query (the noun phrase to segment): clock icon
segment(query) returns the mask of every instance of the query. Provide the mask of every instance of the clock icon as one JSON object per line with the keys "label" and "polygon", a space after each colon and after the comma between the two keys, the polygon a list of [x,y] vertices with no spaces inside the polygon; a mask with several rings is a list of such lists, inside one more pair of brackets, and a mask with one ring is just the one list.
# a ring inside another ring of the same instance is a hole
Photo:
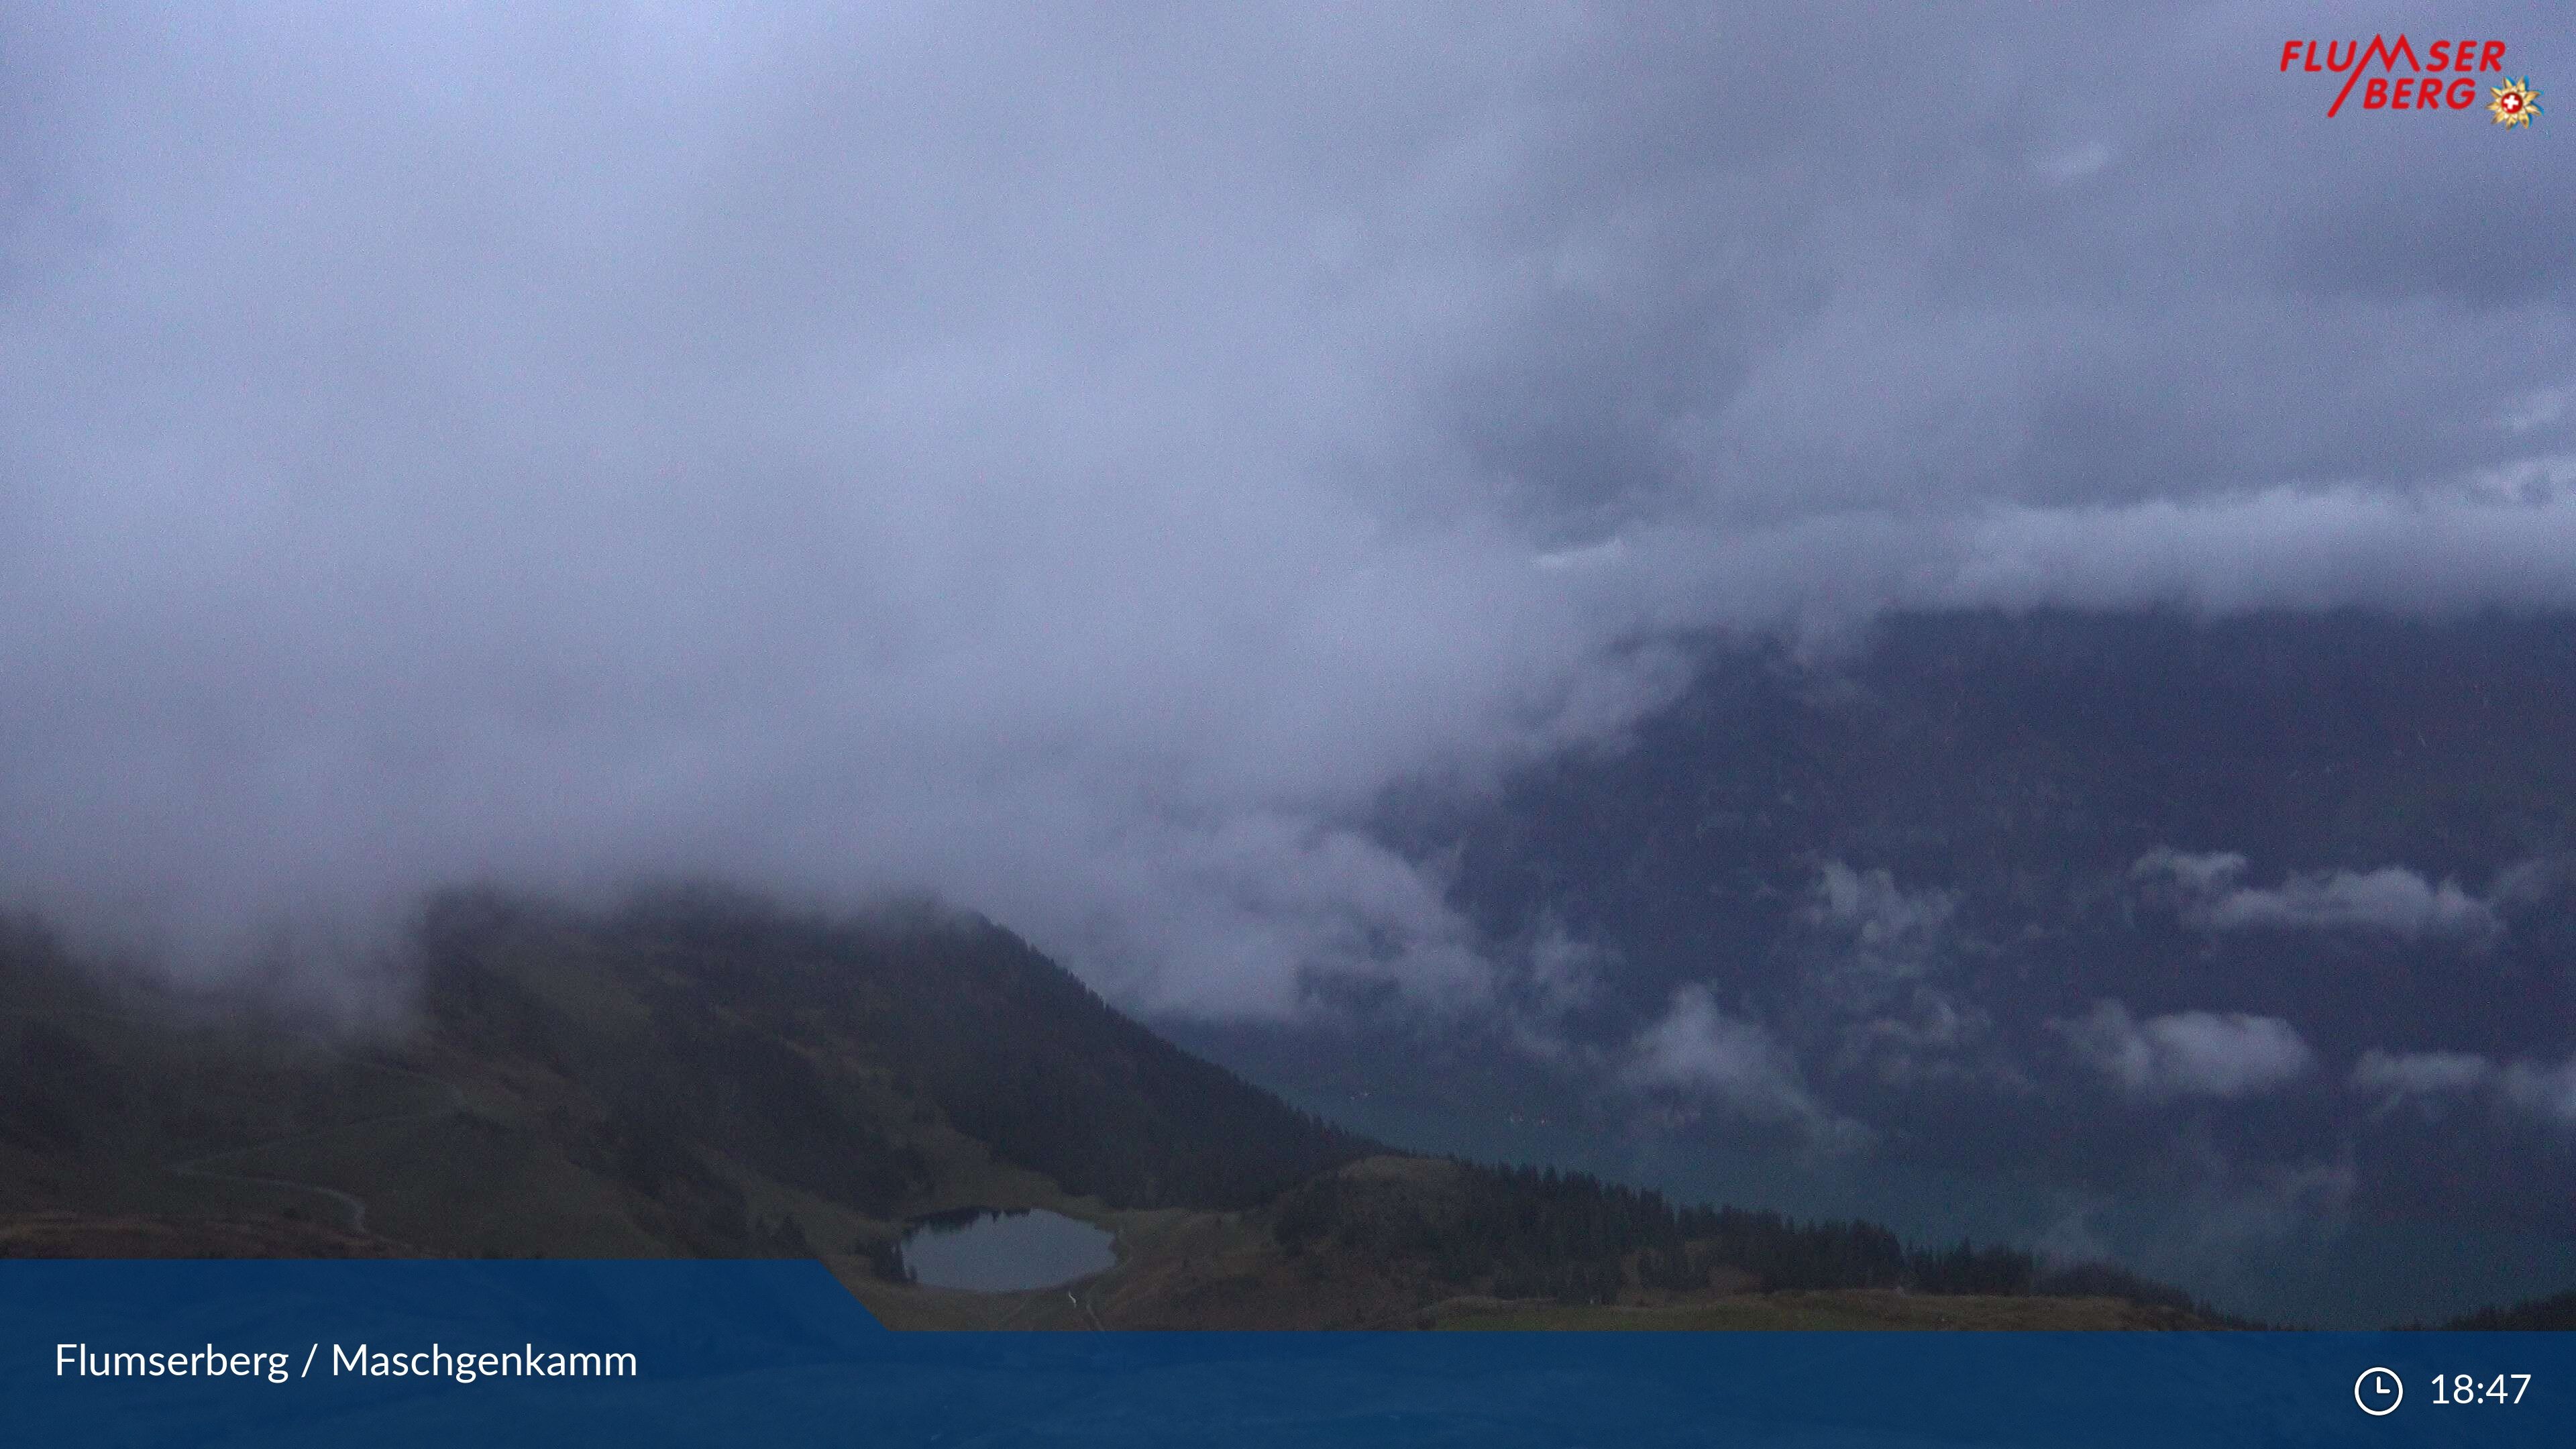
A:
{"label": "clock icon", "polygon": [[2354,1399],[2364,1413],[2377,1417],[2392,1413],[2399,1407],[2403,1397],[2402,1383],[2396,1373],[2386,1367],[2374,1367],[2363,1371],[2354,1384]]}

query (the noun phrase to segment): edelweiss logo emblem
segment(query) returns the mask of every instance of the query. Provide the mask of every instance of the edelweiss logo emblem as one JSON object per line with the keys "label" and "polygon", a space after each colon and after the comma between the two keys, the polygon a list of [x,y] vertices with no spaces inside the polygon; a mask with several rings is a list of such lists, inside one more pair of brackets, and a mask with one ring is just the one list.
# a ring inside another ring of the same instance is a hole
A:
{"label": "edelweiss logo emblem", "polygon": [[2493,97],[2488,107],[2496,125],[2529,127],[2532,117],[2545,109],[2536,103],[2540,92],[2532,88],[2527,77],[2508,81],[2493,88]]}

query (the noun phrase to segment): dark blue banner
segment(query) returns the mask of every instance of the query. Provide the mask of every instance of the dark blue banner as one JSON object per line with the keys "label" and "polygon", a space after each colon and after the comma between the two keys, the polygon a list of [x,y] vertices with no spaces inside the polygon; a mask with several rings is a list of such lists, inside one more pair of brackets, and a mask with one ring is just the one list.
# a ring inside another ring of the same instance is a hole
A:
{"label": "dark blue banner", "polygon": [[2546,1334],[911,1334],[882,1331],[819,1265],[782,1262],[17,1262],[0,1263],[0,1441],[38,1445],[1169,1445],[1276,1446],[1475,1445],[2483,1445],[2576,1443],[2576,1337]]}

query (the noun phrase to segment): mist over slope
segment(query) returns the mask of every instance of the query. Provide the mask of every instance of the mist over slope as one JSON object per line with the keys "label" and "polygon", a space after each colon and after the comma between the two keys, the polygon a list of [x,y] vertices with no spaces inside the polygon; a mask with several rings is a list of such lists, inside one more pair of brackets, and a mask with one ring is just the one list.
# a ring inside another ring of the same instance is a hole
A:
{"label": "mist over slope", "polygon": [[2233,618],[2044,612],[1898,616],[1835,658],[1716,641],[1688,694],[1612,748],[1547,763],[1482,796],[1399,793],[1381,816],[1390,841],[1447,871],[1453,900],[1489,941],[1527,944],[1557,967],[1481,1031],[1377,1027],[1363,1010],[1306,1033],[1203,1029],[1184,1036],[1317,1104],[1411,1103],[1412,1120],[1475,1120],[1477,1141],[1507,1144],[1506,1119],[1530,1124],[1526,1152],[1563,1156],[1575,1123],[1696,1184],[1751,1159],[1774,1162],[1785,1194],[1808,1170],[1849,1182],[1943,1180],[1927,1199],[2020,1198],[2020,1232],[2077,1249],[2116,1237],[2166,1272],[2235,1276],[2249,1255],[2396,1222],[2566,1238],[2576,1156],[2576,620],[2554,614],[2408,622],[2358,613]]}

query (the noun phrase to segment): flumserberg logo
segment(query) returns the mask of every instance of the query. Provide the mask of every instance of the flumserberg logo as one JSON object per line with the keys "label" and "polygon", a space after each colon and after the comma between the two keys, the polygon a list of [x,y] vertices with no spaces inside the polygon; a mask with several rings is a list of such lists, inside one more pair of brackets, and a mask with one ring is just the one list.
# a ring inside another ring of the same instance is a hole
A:
{"label": "flumserberg logo", "polygon": [[2542,109],[2529,78],[2503,78],[2491,87],[2483,84],[2490,74],[2501,77],[2510,43],[2478,38],[2432,40],[2420,48],[2403,32],[2393,38],[2375,33],[2368,41],[2297,38],[2284,41],[2278,58],[2281,73],[2340,75],[2342,83],[2327,111],[2328,118],[2338,116],[2359,87],[2361,111],[2471,111],[2483,104],[2496,126],[2527,128]]}

